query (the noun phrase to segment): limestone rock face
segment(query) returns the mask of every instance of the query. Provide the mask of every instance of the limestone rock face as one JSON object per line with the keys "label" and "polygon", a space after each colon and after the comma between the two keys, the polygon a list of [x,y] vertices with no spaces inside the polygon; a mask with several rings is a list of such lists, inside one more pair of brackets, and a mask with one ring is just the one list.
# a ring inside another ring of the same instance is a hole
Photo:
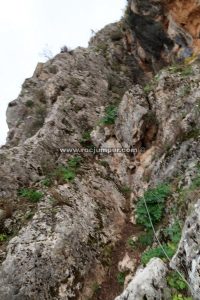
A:
{"label": "limestone rock face", "polygon": [[[143,16],[142,22],[142,26],[146,26],[145,23],[150,25],[147,30],[146,35],[156,41],[161,50],[163,46],[162,45],[161,40],[170,50],[170,42],[165,34],[165,32],[172,41],[173,41],[174,45],[173,52],[177,53],[180,59],[188,57],[193,53],[199,53],[200,49],[200,39],[199,35],[200,29],[199,15],[200,11],[200,2],[195,0],[190,0],[186,1],[182,0],[160,0],[156,1],[152,0],[146,0],[142,1],[136,0],[130,0],[130,7],[135,17]],[[156,44],[151,42],[149,38],[145,39],[145,44],[148,49],[152,51]],[[142,34],[138,34],[141,44],[144,40],[142,42]],[[163,28],[160,27],[160,24],[164,24]]]}
{"label": "limestone rock face", "polygon": [[116,123],[116,136],[119,141],[122,142],[123,146],[129,148],[135,146],[137,146],[140,141],[144,138],[145,134],[145,117],[147,117],[149,110],[148,102],[146,101],[144,93],[141,87],[137,86],[133,89],[126,93],[124,97],[119,106],[118,113],[118,117]]}
{"label": "limestone rock face", "polygon": [[199,252],[200,236],[199,232],[200,220],[200,200],[194,205],[194,210],[191,215],[187,218],[184,229],[183,228],[182,238],[180,243],[179,248],[171,263],[172,268],[177,267],[183,271],[181,272],[185,272],[185,270],[188,270],[188,277],[191,288],[193,299],[198,300],[199,298],[199,294],[200,290],[199,285],[199,271],[200,265],[199,263],[200,259]]}
{"label": "limestone rock face", "polygon": [[[92,266],[95,258],[101,250],[101,245],[105,244],[110,241],[112,235],[114,241],[120,232],[120,228],[123,224],[124,220],[124,215],[122,210],[125,205],[125,200],[113,184],[106,181],[99,177],[90,177],[87,183],[83,180],[76,180],[73,188],[66,184],[54,192],[54,198],[56,193],[61,196],[57,199],[53,199],[47,196],[44,201],[39,204],[38,211],[31,222],[20,231],[17,236],[11,239],[7,251],[7,256],[1,267],[0,276],[1,285],[0,290],[1,299],[47,299],[71,299],[77,295],[82,287],[81,283],[77,281],[77,276],[85,276]],[[111,212],[114,206],[115,211]]]}
{"label": "limestone rock face", "polygon": [[144,269],[139,269],[136,273],[133,279],[123,293],[118,297],[114,300],[130,300],[134,299],[141,300],[145,299],[152,300],[159,299],[157,300],[163,299],[168,300],[172,298],[168,290],[165,275],[166,277],[167,268],[163,262],[163,261],[157,258],[158,259],[152,259]]}
{"label": "limestone rock face", "polygon": [[[199,31],[199,1],[149,1],[130,0],[123,18],[117,23],[110,24],[93,36],[87,49],[80,48],[70,51],[66,49],[44,64],[39,63],[32,77],[25,80],[19,97],[10,103],[7,110],[7,120],[9,127],[7,142],[0,150],[0,300],[45,300],[96,299],[97,292],[102,292],[101,299],[112,300],[118,295],[117,300],[172,299],[174,290],[169,290],[166,278],[169,267],[158,258],[151,260],[145,268],[140,267],[134,276],[135,271],[140,263],[141,253],[136,253],[127,246],[128,237],[135,235],[136,239],[131,241],[132,247],[141,231],[136,225],[137,216],[135,207],[138,197],[142,196],[145,190],[163,182],[170,182],[173,186],[173,195],[165,206],[166,218],[169,223],[175,215],[184,222],[192,209],[192,215],[186,222],[179,248],[171,264],[181,269],[183,264],[186,279],[190,282],[194,299],[198,299],[199,273],[198,229],[199,223],[199,203],[195,206],[199,194],[199,181],[191,185],[198,174],[200,151],[200,65],[198,55]],[[125,286],[134,277],[124,292],[115,282],[117,269],[126,277]],[[177,63],[167,67],[172,61]]]}
{"label": "limestone rock face", "polygon": [[174,0],[170,1],[166,1],[166,6],[168,10],[169,14],[169,19],[171,24],[169,26],[169,30],[172,23],[175,22],[178,26],[180,31],[180,35],[175,36],[178,45],[182,47],[183,47],[183,52],[185,49],[185,55],[187,52],[186,47],[187,45],[192,48],[193,48],[196,53],[199,53],[200,49],[200,36],[199,38],[200,26],[199,16],[200,12],[200,2],[197,0],[198,1],[193,0],[185,1],[177,0]]}

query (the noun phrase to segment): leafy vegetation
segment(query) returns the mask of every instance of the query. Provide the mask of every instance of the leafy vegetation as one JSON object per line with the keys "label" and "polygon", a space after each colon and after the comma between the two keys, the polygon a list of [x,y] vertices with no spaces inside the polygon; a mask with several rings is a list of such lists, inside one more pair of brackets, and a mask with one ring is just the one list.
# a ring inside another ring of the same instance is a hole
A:
{"label": "leafy vegetation", "polygon": [[200,188],[200,174],[197,174],[197,175],[193,180],[191,184],[189,189],[192,191],[197,189]]}
{"label": "leafy vegetation", "polygon": [[68,160],[67,166],[62,166],[57,168],[55,172],[53,173],[53,177],[54,177],[59,181],[72,181],[75,179],[77,172],[77,171],[80,166],[80,162],[81,164],[82,159],[80,156],[76,156]]}
{"label": "leafy vegetation", "polygon": [[150,93],[151,92],[153,88],[152,84],[149,84],[145,85],[143,89],[146,94]]}
{"label": "leafy vegetation", "polygon": [[3,242],[7,240],[8,238],[9,237],[5,234],[0,234],[0,242]]}
{"label": "leafy vegetation", "polygon": [[179,222],[177,220],[174,224],[169,227],[168,227],[165,229],[164,230],[165,235],[167,235],[172,243],[174,243],[175,246],[177,246],[181,238],[181,227]]}
{"label": "leafy vegetation", "polygon": [[87,148],[94,148],[94,146],[91,140],[91,138],[90,131],[85,131],[83,134],[81,139],[80,142],[81,145]]}
{"label": "leafy vegetation", "polygon": [[80,156],[76,156],[68,160],[68,167],[75,170],[80,167],[80,163],[82,162],[82,158]]}
{"label": "leafy vegetation", "polygon": [[170,73],[174,74],[172,73],[180,73],[181,76],[186,77],[192,75],[193,73],[192,67],[189,65],[179,64],[175,64],[171,66],[167,69],[171,72]]}
{"label": "leafy vegetation", "polygon": [[148,230],[145,234],[140,235],[138,239],[138,243],[143,246],[151,246],[153,242],[154,236],[154,235],[152,230]]}
{"label": "leafy vegetation", "polygon": [[90,131],[87,131],[83,133],[81,141],[82,142],[84,143],[90,141],[91,140]]}
{"label": "leafy vegetation", "polygon": [[125,278],[126,276],[125,272],[119,272],[117,275],[117,281],[120,285],[124,285]]}
{"label": "leafy vegetation", "polygon": [[131,238],[130,238],[127,240],[127,244],[133,251],[136,247],[136,242]]}
{"label": "leafy vegetation", "polygon": [[167,282],[170,287],[176,289],[178,291],[186,290],[187,289],[187,285],[186,283],[177,272],[173,271],[167,276]]}
{"label": "leafy vegetation", "polygon": [[46,178],[42,180],[41,179],[41,184],[47,187],[51,186],[52,182],[52,179],[50,178]]}
{"label": "leafy vegetation", "polygon": [[174,294],[172,300],[194,300],[190,297],[186,297],[181,294],[176,294],[175,296]]}
{"label": "leafy vegetation", "polygon": [[73,181],[75,179],[76,175],[75,171],[70,168],[62,166],[57,168],[54,174],[55,178],[59,181]]}
{"label": "leafy vegetation", "polygon": [[83,159],[79,156],[75,156],[68,160],[67,165],[65,166],[61,166],[57,167],[55,171],[51,172],[46,178],[41,181],[41,184],[47,187],[51,186],[54,180],[56,180],[61,183],[64,182],[69,181],[69,182],[74,180],[76,176],[78,168],[79,168],[82,160]]}
{"label": "leafy vegetation", "polygon": [[192,181],[189,187],[183,188],[180,190],[179,191],[179,197],[177,202],[178,204],[178,208],[180,212],[180,209],[186,209],[187,207],[187,203],[186,199],[191,199],[193,201],[195,197],[194,195],[195,191],[199,189],[200,187],[200,172],[199,169],[195,177]]}
{"label": "leafy vegetation", "polygon": [[101,123],[104,125],[110,125],[114,124],[117,116],[117,107],[115,105],[112,105],[108,106],[105,110],[105,116],[101,119]]}
{"label": "leafy vegetation", "polygon": [[33,203],[36,203],[40,201],[43,196],[43,193],[34,189],[26,188],[24,188],[20,190],[19,193],[20,196],[27,199],[29,201]]}
{"label": "leafy vegetation", "polygon": [[169,185],[165,184],[162,184],[153,189],[150,189],[144,193],[144,196],[138,200],[136,208],[137,222],[138,224],[142,225],[147,228],[151,228],[151,225],[149,220],[149,216],[145,205],[145,200],[147,205],[152,222],[154,224],[158,223],[161,219],[163,215],[164,209],[164,203],[166,198],[171,194],[171,190]]}
{"label": "leafy vegetation", "polygon": [[187,131],[184,135],[183,133],[182,140],[182,141],[186,141],[190,139],[197,139],[200,135],[200,129],[198,128],[193,128],[193,129],[188,132]]}
{"label": "leafy vegetation", "polygon": [[[173,295],[173,300],[192,300],[192,298],[183,296],[180,292],[184,292],[184,294],[186,293],[188,289],[188,285],[187,284],[177,272],[173,271],[171,271],[167,277],[167,282],[170,288],[177,291],[177,293]],[[166,228],[164,232],[169,236],[172,243],[171,245],[174,246],[174,253],[177,249],[177,247],[181,237],[181,227],[178,221],[177,221],[170,227]]]}
{"label": "leafy vegetation", "polygon": [[[158,257],[164,259],[166,258],[166,256],[164,252],[171,258],[175,253],[177,249],[181,236],[181,227],[179,222],[177,220],[174,224],[164,229],[163,231],[165,238],[166,241],[167,239],[167,243],[165,243],[161,246],[155,247],[157,248],[150,249],[146,251],[142,254],[141,260],[144,265],[146,265],[149,261],[150,259],[154,257]],[[164,250],[163,252],[162,246],[164,249]]]}
{"label": "leafy vegetation", "polygon": [[[169,258],[173,257],[174,253],[175,253],[174,249],[169,246],[170,245],[164,244],[163,244],[161,248],[161,246],[154,248],[148,250],[143,253],[141,257],[141,261],[143,265],[146,265],[152,258],[157,257],[162,258],[160,259],[165,259],[166,257],[165,253],[163,252],[165,251]],[[164,251],[162,250],[164,249]],[[163,246],[163,249],[162,248]]]}

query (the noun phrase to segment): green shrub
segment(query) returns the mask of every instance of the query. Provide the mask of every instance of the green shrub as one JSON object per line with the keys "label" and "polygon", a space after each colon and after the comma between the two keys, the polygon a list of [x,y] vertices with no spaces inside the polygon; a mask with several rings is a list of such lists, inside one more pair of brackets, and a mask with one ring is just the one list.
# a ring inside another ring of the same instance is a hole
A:
{"label": "green shrub", "polygon": [[200,174],[199,171],[196,175],[196,176],[192,181],[189,187],[186,187],[179,190],[179,199],[178,197],[179,212],[182,209],[186,210],[188,206],[188,199],[194,199],[194,197],[195,197],[193,193],[195,192],[195,194],[197,190],[200,189]]}
{"label": "green shrub", "polygon": [[80,167],[80,162],[81,164],[82,158],[80,156],[76,156],[68,160],[68,167],[71,169],[76,169]]}
{"label": "green shrub", "polygon": [[59,181],[72,181],[75,179],[77,171],[80,166],[82,159],[80,156],[76,156],[74,157],[69,159],[67,165],[68,166],[62,166],[57,168],[56,171],[51,175]]}
{"label": "green shrub", "polygon": [[43,193],[34,189],[24,188],[20,190],[19,193],[20,196],[27,199],[29,201],[35,203],[39,201],[40,201],[43,196]]}
{"label": "green shrub", "polygon": [[190,190],[195,190],[200,187],[200,176],[198,173],[197,177],[194,178],[190,186]]}
{"label": "green shrub", "polygon": [[141,261],[143,265],[146,265],[152,258],[157,257],[165,260],[166,256],[164,252],[165,251],[170,258],[173,257],[174,253],[175,253],[174,249],[172,249],[169,245],[163,244],[165,245],[162,245],[164,249],[164,251],[163,250],[161,247],[161,246],[154,248],[148,250],[143,253],[141,257]]}
{"label": "green shrub", "polygon": [[7,240],[8,238],[9,237],[5,234],[0,234],[0,242],[3,242]]}
{"label": "green shrub", "polygon": [[54,173],[54,177],[59,181],[73,181],[76,175],[75,171],[70,169],[70,168],[62,166],[60,167],[58,167]]}
{"label": "green shrub", "polygon": [[153,242],[154,236],[154,235],[152,230],[148,230],[145,234],[140,235],[138,239],[138,243],[143,246],[151,246]]}
{"label": "green shrub", "polygon": [[42,180],[41,179],[41,184],[47,187],[51,186],[52,182],[52,179],[50,178],[46,178]]}
{"label": "green shrub", "polygon": [[194,300],[190,297],[186,297],[181,294],[176,294],[175,296],[174,294],[172,300]]}
{"label": "green shrub", "polygon": [[153,189],[150,189],[144,193],[144,196],[138,200],[136,207],[136,209],[137,223],[144,226],[144,227],[149,228],[151,227],[147,210],[146,211],[145,200],[147,205],[152,222],[154,224],[158,223],[161,219],[163,215],[164,209],[164,204],[165,200],[171,193],[170,187],[166,184],[162,184]]}
{"label": "green shrub", "polygon": [[119,272],[117,275],[117,281],[120,285],[124,285],[125,278],[126,276],[125,272]]}
{"label": "green shrub", "polygon": [[117,116],[117,107],[113,105],[108,106],[105,110],[105,116],[101,119],[101,123],[104,125],[110,125],[114,124]]}
{"label": "green shrub", "polygon": [[192,67],[190,66],[178,64],[176,64],[174,65],[169,67],[168,70],[171,71],[169,72],[173,74],[174,73],[180,73],[181,76],[186,77],[192,75],[193,73]]}
{"label": "green shrub", "polygon": [[81,141],[81,144],[83,144],[91,141],[90,131],[86,131],[83,133],[80,143]]}
{"label": "green shrub", "polygon": [[76,173],[74,171],[67,168],[64,168],[63,171],[63,179],[66,181],[73,181],[76,175]]}
{"label": "green shrub", "polygon": [[132,238],[129,238],[127,241],[127,244],[133,251],[136,247],[136,242],[134,242]]}
{"label": "green shrub", "polygon": [[80,139],[80,144],[84,147],[89,149],[94,148],[95,148],[95,147],[92,142],[91,138],[90,131],[85,131],[82,136],[81,141]]}
{"label": "green shrub", "polygon": [[177,272],[173,271],[167,276],[167,282],[170,287],[176,289],[177,291],[181,291],[186,290],[188,286],[187,285],[186,283]]}
{"label": "green shrub", "polygon": [[187,76],[185,77],[192,75],[193,73],[192,67],[190,66],[186,66],[182,68],[184,69],[181,70],[181,75],[183,76]]}
{"label": "green shrub", "polygon": [[150,93],[153,89],[153,88],[152,84],[149,84],[145,85],[143,89],[146,94]]}
{"label": "green shrub", "polygon": [[200,129],[198,128],[194,128],[192,129],[188,132],[184,133],[182,136],[182,141],[186,141],[190,139],[195,139],[199,138],[200,134]]}
{"label": "green shrub", "polygon": [[[178,221],[177,220],[174,224],[167,228],[163,230],[164,236],[165,234],[165,239],[169,240],[168,241],[166,245],[166,243],[162,245],[164,249],[165,250],[163,251],[162,247],[160,246],[157,247],[146,251],[142,254],[142,256],[141,260],[144,265],[146,265],[150,259],[154,257],[158,257],[164,259],[166,258],[164,251],[167,253],[167,255],[171,258],[175,253],[177,249],[178,244],[181,238],[181,227]],[[149,242],[152,242],[153,238],[153,234],[151,231],[151,237],[149,238]],[[152,241],[151,239],[152,237]]]}
{"label": "green shrub", "polygon": [[179,222],[177,220],[172,226],[168,227],[165,230],[164,228],[164,233],[167,237],[168,235],[170,240],[175,246],[177,246],[181,238],[181,227]]}

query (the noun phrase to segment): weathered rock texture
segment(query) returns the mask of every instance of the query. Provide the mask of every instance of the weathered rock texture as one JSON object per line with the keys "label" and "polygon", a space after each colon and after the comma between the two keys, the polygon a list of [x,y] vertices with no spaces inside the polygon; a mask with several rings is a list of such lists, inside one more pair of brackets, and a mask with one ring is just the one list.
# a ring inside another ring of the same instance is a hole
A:
{"label": "weathered rock texture", "polygon": [[[118,240],[123,239],[123,231],[130,218],[135,223],[135,203],[148,187],[167,180],[174,182],[174,188],[188,188],[198,172],[200,149],[199,137],[200,133],[200,64],[197,54],[199,50],[199,1],[141,1],[131,0],[128,4],[125,14],[121,21],[107,26],[92,38],[88,49],[78,48],[72,51],[61,53],[44,64],[38,64],[32,78],[25,80],[19,97],[9,104],[7,112],[9,131],[7,142],[0,150],[0,233],[8,236],[8,241],[1,243],[0,256],[2,264],[0,270],[0,300],[47,300],[90,299],[94,293],[94,283],[103,284],[109,271],[113,248]],[[173,261],[173,266],[180,268],[179,258],[184,256],[185,275],[191,286],[194,299],[198,299],[200,279],[199,273],[198,230],[199,223],[198,206],[194,206],[198,198],[198,189],[187,194],[188,200],[180,202],[175,190],[172,199],[167,203],[166,214],[170,222],[173,209],[177,208],[176,215],[184,222],[190,210],[194,210],[193,216],[186,223],[179,249]],[[169,266],[158,259],[150,261],[146,268],[137,272],[136,276],[119,299],[170,299],[165,276]],[[70,174],[63,174],[63,168],[67,168],[68,161],[76,154],[64,152],[66,148],[91,148],[92,144],[98,148],[133,149],[132,153],[125,152],[107,154],[77,153],[82,159],[73,181],[67,180]],[[37,204],[30,202],[19,195],[22,188],[40,190],[44,196]],[[109,124],[102,120],[108,108],[117,108],[117,118]],[[126,186],[131,186],[131,195],[125,199],[124,192]],[[131,268],[131,277],[139,261],[135,256],[134,264]],[[167,66],[170,62],[182,61],[180,65]],[[196,235],[191,234],[193,227],[197,230]],[[112,300],[108,294],[102,299]],[[50,184],[43,184],[46,179],[50,180]],[[87,139],[90,131],[91,138]]]}
{"label": "weathered rock texture", "polygon": [[[197,0],[160,0],[156,1],[152,0],[146,0],[142,1],[136,0],[129,0],[130,7],[134,15],[132,15],[136,23],[134,27],[137,27],[138,23],[136,21],[138,17],[140,21],[140,26],[143,26],[143,29],[147,29],[143,32],[140,31],[138,26],[138,33],[140,42],[144,43],[150,47],[151,51],[160,44],[160,49],[162,49],[164,44],[170,49],[171,43],[164,33],[168,33],[169,36],[174,43],[174,51],[178,52],[178,56],[182,58],[190,56],[192,52],[199,53],[200,49],[200,23],[199,19],[200,11],[200,2]],[[146,36],[145,41],[141,40]],[[163,24],[163,30],[160,24]]]}
{"label": "weathered rock texture", "polygon": [[200,18],[199,20],[200,12],[200,2],[197,0],[191,0],[187,1],[179,0],[169,0],[171,1],[166,1],[166,5],[167,9],[169,12],[169,20],[173,28],[174,24],[175,24],[179,26],[180,32],[180,36],[178,37],[181,37],[181,30],[183,36],[186,32],[187,39],[184,43],[184,37],[181,42],[181,38],[180,40],[181,44],[186,46],[186,43],[193,48],[195,52],[199,53],[200,49]]}
{"label": "weathered rock texture", "polygon": [[172,268],[175,266],[182,270],[183,274],[187,271],[188,274],[186,274],[188,277],[191,285],[191,289],[193,294],[193,299],[198,300],[199,298],[200,287],[199,286],[199,278],[200,258],[199,253],[200,237],[199,233],[200,213],[200,200],[194,206],[192,214],[188,218],[185,224],[181,241],[178,250],[171,263]]}
{"label": "weathered rock texture", "polygon": [[134,299],[141,300],[145,299],[154,300],[159,300],[164,298],[165,299],[171,299],[171,296],[167,286],[166,279],[166,275],[167,269],[163,261],[158,258],[156,259],[152,259],[144,269],[139,269],[136,273],[134,278],[128,286],[121,296],[118,297],[114,300],[130,300]]}

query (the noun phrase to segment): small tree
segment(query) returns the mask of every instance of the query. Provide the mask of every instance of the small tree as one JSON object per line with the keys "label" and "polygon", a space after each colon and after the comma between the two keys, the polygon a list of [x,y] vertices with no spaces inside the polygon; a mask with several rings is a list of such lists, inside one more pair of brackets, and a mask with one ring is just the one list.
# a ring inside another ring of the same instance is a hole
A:
{"label": "small tree", "polygon": [[62,48],[61,46],[60,53],[68,53],[69,51],[69,49],[65,44]]}
{"label": "small tree", "polygon": [[40,55],[46,59],[49,60],[53,58],[53,53],[50,49],[48,45],[45,45],[45,47]]}

